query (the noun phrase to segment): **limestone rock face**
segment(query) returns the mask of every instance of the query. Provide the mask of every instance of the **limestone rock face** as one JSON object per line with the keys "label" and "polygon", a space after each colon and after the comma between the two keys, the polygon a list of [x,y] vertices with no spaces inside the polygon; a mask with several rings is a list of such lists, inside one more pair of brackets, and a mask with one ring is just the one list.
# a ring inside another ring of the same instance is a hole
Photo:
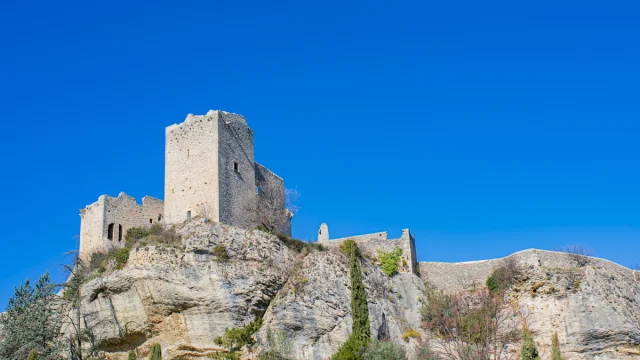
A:
{"label": "limestone rock face", "polygon": [[[238,327],[262,317],[263,325],[256,335],[258,343],[244,358],[253,359],[261,352],[276,347],[284,348],[296,359],[328,359],[348,337],[351,331],[350,280],[347,257],[336,249],[300,254],[288,248],[275,236],[258,231],[249,231],[194,219],[180,226],[182,248],[143,246],[132,250],[127,265],[88,282],[83,288],[82,310],[88,327],[93,328],[98,346],[109,359],[126,359],[127,350],[135,350],[140,358],[145,358],[152,343],[161,343],[164,358],[204,358],[218,349],[213,339],[223,334],[225,328]],[[640,359],[640,282],[632,271],[604,260],[592,259],[586,267],[576,267],[565,254],[529,250],[512,255],[525,270],[523,277],[507,295],[526,317],[545,360],[549,358],[552,332],[557,330],[563,351],[568,359]],[[447,291],[456,291],[482,285],[494,268],[500,264],[500,260],[458,264],[420,263],[421,278],[411,273],[401,273],[388,278],[373,260],[363,257],[361,264],[367,295],[372,337],[386,337],[405,347],[410,357],[415,353],[416,339],[402,340],[402,334],[410,330],[420,331],[420,310],[425,280]],[[226,255],[221,257],[221,245]]]}
{"label": "limestone rock face", "polygon": [[[552,333],[557,331],[563,353],[568,359],[595,359],[599,360],[630,359],[640,359],[640,283],[633,271],[603,259],[590,258],[586,266],[578,267],[574,259],[568,254],[537,250],[526,250],[509,256],[518,262],[524,271],[523,275],[516,285],[507,293],[508,300],[517,305],[532,332],[544,359],[550,358]],[[434,263],[421,263],[421,273],[424,279],[438,287],[450,292],[469,289],[475,286],[483,286],[483,282],[503,261],[499,259],[456,264]]]}

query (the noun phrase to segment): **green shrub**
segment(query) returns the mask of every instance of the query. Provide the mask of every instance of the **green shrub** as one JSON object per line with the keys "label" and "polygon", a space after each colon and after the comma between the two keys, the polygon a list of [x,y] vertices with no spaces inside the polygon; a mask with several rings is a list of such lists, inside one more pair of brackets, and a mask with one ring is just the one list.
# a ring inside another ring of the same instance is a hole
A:
{"label": "green shrub", "polygon": [[129,351],[128,354],[128,360],[135,360],[137,359],[136,355],[134,351]]}
{"label": "green shrub", "polygon": [[403,347],[395,344],[391,342],[376,342],[369,343],[363,355],[364,360],[405,360],[407,359],[405,351]]}
{"label": "green shrub", "polygon": [[128,229],[125,235],[125,241],[127,245],[132,246],[136,241],[141,239],[149,235],[150,233],[148,230],[142,227],[134,227]]}
{"label": "green shrub", "polygon": [[226,247],[223,245],[215,245],[213,248],[213,252],[217,259],[221,261],[225,261],[229,258],[228,257],[226,250]]}
{"label": "green shrub", "polygon": [[28,356],[27,360],[38,360],[38,354],[35,350],[31,350]]}
{"label": "green shrub", "polygon": [[522,271],[520,267],[513,258],[504,259],[498,268],[494,269],[490,276],[486,279],[486,287],[494,293],[499,293],[506,290],[513,285],[514,285],[517,279],[520,275]]}
{"label": "green shrub", "polygon": [[149,356],[149,360],[160,360],[162,359],[162,355],[161,348],[160,344],[156,343],[154,343],[151,347]]}
{"label": "green shrub", "polygon": [[402,249],[396,246],[393,251],[389,252],[385,252],[378,249],[378,260],[381,266],[383,272],[388,276],[394,275],[398,273],[398,267],[400,258],[402,254]]}
{"label": "green shrub", "polygon": [[118,269],[123,269],[127,263],[129,258],[129,256],[131,249],[129,246],[125,246],[125,247],[117,249],[112,249],[109,253],[109,257],[115,260],[115,268]]}
{"label": "green shrub", "polygon": [[262,324],[262,320],[261,318],[256,321],[239,328],[226,329],[223,335],[214,339],[214,343],[219,346],[221,346],[228,350],[228,353],[219,353],[212,356],[215,359],[239,359],[242,348],[246,346],[250,347],[254,345],[256,341],[253,336],[260,328]]}
{"label": "green shrub", "polygon": [[537,347],[531,333],[525,325],[522,331],[522,337],[521,352],[520,357],[521,355],[521,360],[540,360],[538,352]]}
{"label": "green shrub", "polygon": [[562,356],[560,348],[559,340],[557,334],[557,332],[554,332],[552,338],[552,339],[551,360],[566,360],[566,358]]}
{"label": "green shrub", "polygon": [[357,245],[354,240],[346,240],[340,246],[340,250],[344,252],[348,252],[350,267],[351,293],[352,331],[351,335],[347,340],[340,348],[337,353],[332,356],[332,360],[363,359],[363,353],[370,339],[369,316],[365,288],[362,278],[362,274],[360,266],[359,253]]}

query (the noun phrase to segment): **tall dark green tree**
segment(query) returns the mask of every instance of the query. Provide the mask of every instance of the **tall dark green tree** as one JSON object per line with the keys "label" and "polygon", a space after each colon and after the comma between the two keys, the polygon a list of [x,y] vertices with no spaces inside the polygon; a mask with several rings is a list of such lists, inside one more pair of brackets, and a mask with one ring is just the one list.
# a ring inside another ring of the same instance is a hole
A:
{"label": "tall dark green tree", "polygon": [[341,347],[337,353],[332,356],[332,360],[356,360],[363,359],[363,354],[367,345],[370,340],[370,329],[369,316],[365,288],[363,281],[357,244],[352,240],[346,240],[341,247],[341,251],[349,256],[351,288],[352,333],[345,343]]}
{"label": "tall dark green tree", "polygon": [[62,318],[58,310],[57,298],[54,293],[55,287],[47,272],[39,278],[34,288],[28,279],[19,287],[15,289],[15,293],[9,300],[5,313],[0,318],[0,358],[12,360],[25,360],[33,349],[41,359],[55,358],[58,347],[56,341],[61,326]]}
{"label": "tall dark green tree", "polygon": [[523,327],[522,334],[521,357],[522,360],[538,360],[540,359],[536,345],[533,337],[529,329],[525,326]]}
{"label": "tall dark green tree", "polygon": [[151,347],[149,356],[149,360],[160,360],[162,359],[162,355],[161,348],[160,344],[156,343],[153,343]]}
{"label": "tall dark green tree", "polygon": [[566,358],[562,356],[560,348],[559,340],[557,334],[557,332],[554,332],[552,338],[552,339],[551,360],[566,360]]}

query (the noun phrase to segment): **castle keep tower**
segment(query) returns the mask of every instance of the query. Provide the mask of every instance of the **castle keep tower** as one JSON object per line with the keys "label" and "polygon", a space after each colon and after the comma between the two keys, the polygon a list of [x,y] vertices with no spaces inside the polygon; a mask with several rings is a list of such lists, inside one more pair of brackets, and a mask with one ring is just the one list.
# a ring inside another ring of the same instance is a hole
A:
{"label": "castle keep tower", "polygon": [[267,208],[278,216],[278,231],[291,235],[290,220],[285,208],[284,193],[284,180],[254,161],[253,132],[241,115],[211,109],[206,115],[200,116],[189,114],[183,123],[166,127],[165,170],[165,221],[169,224],[179,223],[198,215],[206,216],[210,220],[244,228],[253,226],[260,222],[255,215],[258,210]]}

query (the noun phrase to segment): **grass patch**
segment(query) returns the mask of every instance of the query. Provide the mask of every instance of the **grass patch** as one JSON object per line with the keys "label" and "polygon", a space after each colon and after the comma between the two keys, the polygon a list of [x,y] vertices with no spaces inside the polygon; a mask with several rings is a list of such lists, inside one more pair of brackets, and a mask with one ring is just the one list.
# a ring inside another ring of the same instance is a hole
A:
{"label": "grass patch", "polygon": [[316,242],[308,242],[290,237],[288,236],[272,230],[268,230],[267,228],[262,225],[255,227],[255,229],[266,233],[274,235],[281,241],[290,249],[298,253],[300,253],[306,250],[310,252],[311,251],[326,251],[327,249],[325,246]]}

